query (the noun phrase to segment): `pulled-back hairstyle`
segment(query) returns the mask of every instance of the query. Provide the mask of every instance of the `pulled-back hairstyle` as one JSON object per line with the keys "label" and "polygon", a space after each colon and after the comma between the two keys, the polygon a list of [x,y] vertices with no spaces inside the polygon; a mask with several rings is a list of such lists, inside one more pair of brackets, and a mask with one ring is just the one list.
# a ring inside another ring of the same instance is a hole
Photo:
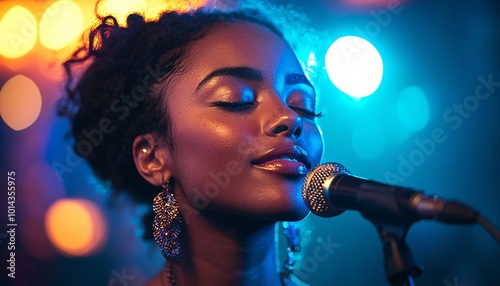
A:
{"label": "pulled-back hairstyle", "polygon": [[[86,34],[82,44],[64,64],[66,74],[65,95],[58,103],[58,113],[62,116],[69,118],[71,123],[71,134],[75,141],[73,147],[77,154],[85,158],[98,178],[109,183],[114,194],[126,194],[137,202],[150,204],[159,190],[141,177],[135,166],[132,153],[132,143],[137,136],[148,133],[155,133],[165,137],[171,149],[172,138],[168,110],[164,96],[168,98],[168,88],[165,87],[172,75],[181,73],[186,54],[187,47],[193,42],[201,38],[216,25],[235,22],[251,22],[267,27],[281,37],[281,33],[270,23],[254,10],[226,12],[213,10],[209,11],[201,9],[187,13],[167,12],[154,21],[145,21],[142,15],[134,14],[128,15],[126,27],[120,26],[113,16],[100,17],[97,25]],[[151,227],[154,215],[152,211],[143,218],[146,226],[145,238],[152,238]]]}

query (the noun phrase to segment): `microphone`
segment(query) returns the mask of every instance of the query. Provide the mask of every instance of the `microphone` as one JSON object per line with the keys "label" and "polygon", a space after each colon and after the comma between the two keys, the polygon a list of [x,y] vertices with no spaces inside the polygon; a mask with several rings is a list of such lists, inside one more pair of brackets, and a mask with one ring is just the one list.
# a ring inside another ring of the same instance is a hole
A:
{"label": "microphone", "polygon": [[422,219],[433,219],[441,222],[455,224],[471,224],[475,223],[479,215],[476,211],[457,201],[448,201],[438,197],[428,195],[423,192],[408,188],[386,184],[354,176],[343,166],[338,163],[325,163],[317,166],[306,176],[302,190],[302,196],[308,208],[315,214],[322,217],[332,217],[340,214],[347,210],[357,210],[367,219],[375,223],[397,225],[410,223]]}

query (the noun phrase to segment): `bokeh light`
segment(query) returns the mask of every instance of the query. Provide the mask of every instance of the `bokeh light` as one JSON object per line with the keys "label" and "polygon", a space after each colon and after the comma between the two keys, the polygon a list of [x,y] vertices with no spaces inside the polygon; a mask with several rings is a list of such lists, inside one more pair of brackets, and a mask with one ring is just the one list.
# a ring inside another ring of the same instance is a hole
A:
{"label": "bokeh light", "polygon": [[7,125],[14,130],[19,131],[31,126],[36,120],[40,114],[42,102],[40,90],[32,80],[23,75],[16,75],[7,81],[0,91],[0,115]]}
{"label": "bokeh light", "polygon": [[154,1],[154,0],[148,2],[148,7],[146,13],[147,19],[156,19],[161,12],[166,11],[172,11],[185,12],[199,8],[205,5],[209,0],[184,0],[170,1],[158,0]]}
{"label": "bokeh light", "polygon": [[84,24],[83,13],[79,6],[74,2],[67,0],[63,0],[55,2],[46,9],[41,18],[39,31],[41,44],[45,47],[52,50],[59,50],[67,46],[78,39],[83,30]]}
{"label": "bokeh light", "polygon": [[21,6],[16,5],[7,11],[0,22],[0,55],[4,57],[13,59],[21,57],[28,53],[35,46],[37,38],[37,31],[38,31],[36,18],[29,10]]}
{"label": "bokeh light", "polygon": [[[381,54],[380,86],[374,88],[374,96],[359,100],[347,91],[333,85],[323,72],[315,78],[325,115],[321,121],[325,137],[325,162],[334,161],[342,162],[355,174],[387,182],[389,172],[400,178],[395,183],[466,202],[491,219],[495,225],[500,226],[499,195],[493,188],[500,143],[499,81],[500,19],[495,1],[458,1],[451,4],[440,1],[344,0],[272,1],[300,9],[309,16],[314,28],[322,32],[319,39],[328,39],[325,48],[342,35],[358,35],[372,43]],[[164,267],[164,258],[158,248],[142,238],[142,210],[108,211],[107,188],[91,176],[91,170],[83,158],[76,157],[66,136],[70,126],[69,120],[57,118],[54,108],[62,90],[63,71],[61,64],[76,48],[79,31],[71,32],[81,19],[62,12],[62,7],[76,3],[83,14],[84,26],[93,25],[95,0],[46,1],[38,0],[0,0],[0,116],[6,123],[2,137],[5,167],[18,171],[16,203],[19,224],[16,234],[17,285],[112,285],[125,284],[142,285]],[[303,264],[298,263],[296,271],[309,276],[304,282],[311,285],[323,285],[334,278],[339,285],[385,285],[379,238],[372,225],[355,212],[347,212],[335,219],[336,230],[332,238],[332,224],[310,215],[303,249]],[[478,227],[448,226],[427,221],[413,224],[406,241],[426,270],[416,284],[497,285],[500,248],[490,235]],[[155,19],[164,11],[185,11],[198,8],[206,0],[100,0],[103,14],[114,14],[123,26],[130,11],[142,13],[149,19]],[[49,208],[68,201],[78,204],[61,212],[55,233],[62,242],[55,242],[46,223]],[[324,261],[312,261],[320,239],[342,245]],[[364,44],[358,40],[340,51],[354,58],[362,54]],[[361,254],[367,267],[362,275],[355,275],[344,265],[354,263]],[[337,64],[340,75],[355,77],[374,68],[368,64],[353,73]],[[324,66],[325,50],[317,53],[317,63],[312,53],[305,66]],[[7,81],[17,75],[25,78],[12,85],[20,91],[6,93]],[[443,130],[442,136],[446,141],[439,143],[432,138],[436,130]],[[369,81],[358,80],[350,86],[363,89]],[[477,105],[477,92],[492,95]],[[97,205],[90,206],[84,201],[64,198],[86,197]],[[75,76],[81,75],[85,65],[78,65]],[[456,112],[458,105],[466,105],[464,113]],[[83,238],[79,246],[70,243],[77,241],[73,236]],[[67,166],[63,171],[54,167],[55,163]],[[29,112],[35,102],[40,106]],[[6,115],[15,123],[7,124]],[[13,119],[12,113],[23,120]],[[96,247],[92,241],[101,241]],[[35,92],[22,92],[27,88]]]}
{"label": "bokeh light", "polygon": [[71,256],[83,256],[92,254],[99,250],[103,245],[107,237],[107,227],[103,215],[98,207],[93,203],[87,200],[81,199],[61,199],[54,203],[49,209],[45,218],[45,227],[49,238],[56,248],[64,254]]}
{"label": "bokeh light", "polygon": [[373,117],[366,117],[357,122],[353,128],[352,137],[352,145],[356,155],[360,158],[367,160],[372,160],[380,156],[383,152],[385,150],[387,139],[386,133],[384,128],[380,121]]}
{"label": "bokeh light", "polygon": [[102,16],[106,16],[111,15],[115,17],[120,25],[126,26],[126,20],[128,15],[132,13],[136,13],[143,14],[146,9],[147,5],[145,0],[104,0],[99,3],[97,9],[97,13]]}
{"label": "bokeh light", "polygon": [[179,0],[175,1],[153,0],[146,1],[142,0],[104,0],[99,5],[97,10],[100,15],[112,15],[117,19],[119,24],[125,26],[127,16],[131,13],[139,13],[149,20],[155,20],[165,11],[172,11],[185,12],[199,8],[205,5],[209,0]]}
{"label": "bokeh light", "polygon": [[328,49],[325,56],[325,64],[328,75],[333,84],[340,90],[348,95],[356,98],[360,98],[368,96],[375,92],[381,83],[383,72],[383,66],[382,59],[379,52],[371,43],[361,37],[353,36],[345,36],[337,39]]}
{"label": "bokeh light", "polygon": [[410,86],[401,91],[397,100],[397,110],[399,119],[404,127],[413,132],[418,131],[424,128],[427,124],[429,120],[429,106],[427,98],[423,90],[416,86]]}

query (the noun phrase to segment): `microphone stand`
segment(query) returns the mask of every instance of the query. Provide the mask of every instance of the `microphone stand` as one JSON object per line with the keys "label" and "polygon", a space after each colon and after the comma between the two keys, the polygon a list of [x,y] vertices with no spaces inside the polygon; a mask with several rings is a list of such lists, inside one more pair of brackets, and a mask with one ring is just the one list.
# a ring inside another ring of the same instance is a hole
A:
{"label": "microphone stand", "polygon": [[386,277],[391,285],[406,286],[415,286],[413,278],[422,274],[423,270],[422,266],[417,262],[412,252],[406,244],[405,239],[410,224],[400,225],[387,225],[377,224],[376,226],[382,243],[384,258],[384,262]]}

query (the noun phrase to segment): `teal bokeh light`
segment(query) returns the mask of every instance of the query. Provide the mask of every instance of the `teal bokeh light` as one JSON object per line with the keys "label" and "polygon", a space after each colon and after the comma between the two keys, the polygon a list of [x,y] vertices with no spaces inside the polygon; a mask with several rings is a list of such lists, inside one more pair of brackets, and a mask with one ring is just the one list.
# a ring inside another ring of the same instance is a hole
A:
{"label": "teal bokeh light", "polygon": [[416,86],[410,86],[401,91],[397,100],[397,113],[400,121],[404,127],[410,131],[414,132],[418,131],[422,129],[428,124],[429,118],[429,104],[425,93],[420,87]]}

